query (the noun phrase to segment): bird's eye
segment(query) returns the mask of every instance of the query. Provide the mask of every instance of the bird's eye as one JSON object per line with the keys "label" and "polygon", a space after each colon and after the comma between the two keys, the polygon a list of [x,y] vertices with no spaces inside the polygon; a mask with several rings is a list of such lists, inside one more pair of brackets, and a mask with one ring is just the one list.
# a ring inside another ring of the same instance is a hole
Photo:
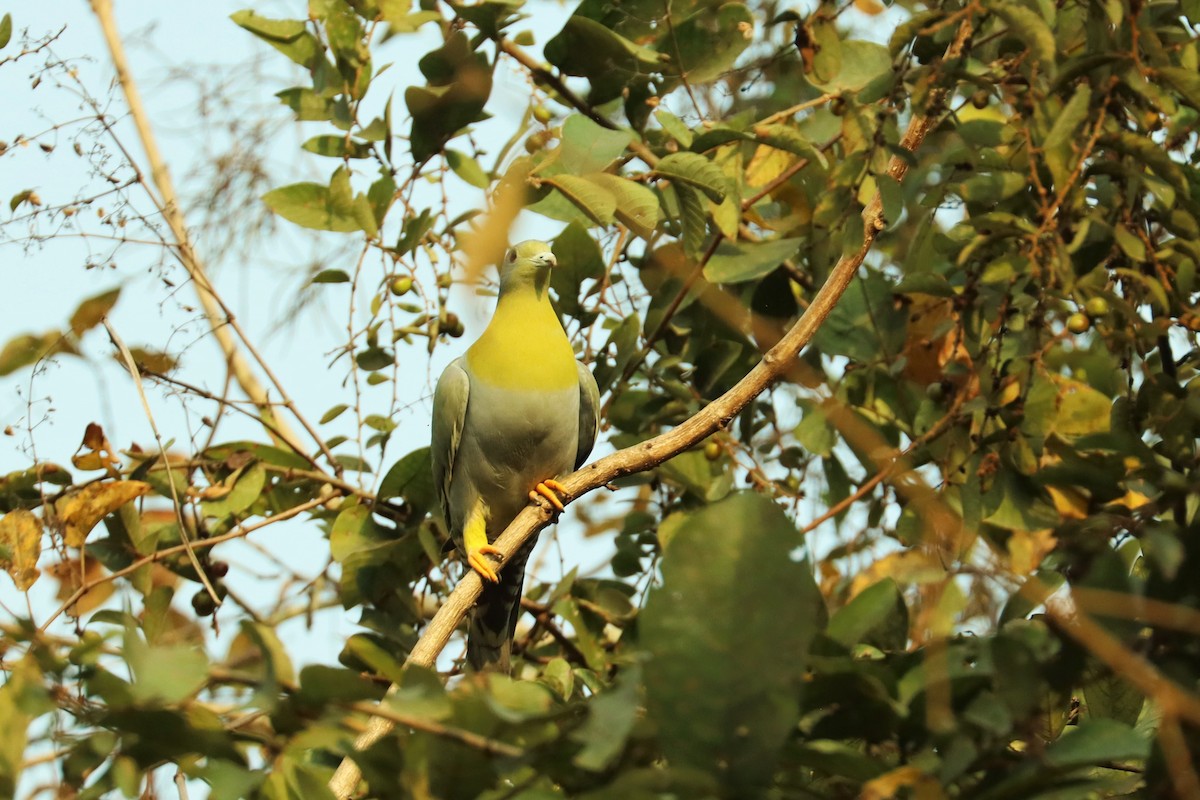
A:
{"label": "bird's eye", "polygon": [[516,260],[516,255],[515,250],[509,249],[506,254],[506,259],[507,263],[512,263]]}

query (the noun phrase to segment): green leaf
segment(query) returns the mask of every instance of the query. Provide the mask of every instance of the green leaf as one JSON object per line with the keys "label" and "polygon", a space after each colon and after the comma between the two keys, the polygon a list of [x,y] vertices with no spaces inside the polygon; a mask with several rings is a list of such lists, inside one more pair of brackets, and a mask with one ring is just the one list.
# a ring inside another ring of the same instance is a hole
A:
{"label": "green leaf", "polygon": [[789,152],[807,158],[823,166],[827,164],[826,156],[816,146],[793,125],[783,124],[756,125],[753,130],[754,140],[771,147]]}
{"label": "green leaf", "polygon": [[311,468],[311,464],[303,457],[291,451],[259,443],[246,441],[218,444],[203,451],[203,458],[217,460],[225,460],[236,454],[245,453],[265,463],[285,468],[298,469],[306,469]]}
{"label": "green leaf", "polygon": [[301,669],[299,677],[300,688],[299,697],[303,702],[320,705],[330,702],[347,703],[377,699],[383,694],[384,689],[368,680],[357,671],[341,668],[312,664]]}
{"label": "green leaf", "polygon": [[884,651],[903,651],[908,641],[908,610],[898,586],[892,578],[885,578],[862,591],[832,616],[826,632],[832,638],[849,647],[859,644],[868,644]]}
{"label": "green leaf", "polygon": [[72,344],[59,331],[48,331],[43,334],[22,334],[11,339],[0,350],[0,377],[10,374],[18,369],[35,363],[42,358],[60,353],[79,354]]}
{"label": "green leaf", "polygon": [[660,218],[660,210],[658,196],[648,187],[628,179],[606,173],[591,173],[586,178],[612,194],[616,202],[614,214],[617,219],[637,235],[648,239],[654,231]]}
{"label": "green leaf", "polygon": [[597,225],[608,226],[613,222],[617,200],[610,191],[585,178],[565,173],[556,176],[544,178],[543,181],[557,190]]}
{"label": "green leaf", "polygon": [[329,121],[333,114],[333,103],[331,99],[305,87],[297,87],[278,92],[275,96],[285,105],[292,109],[298,121]]}
{"label": "green leaf", "polygon": [[10,211],[14,212],[21,204],[26,203],[32,206],[36,207],[41,205],[41,201],[34,190],[30,189],[26,189],[18,192],[11,197],[10,202]]}
{"label": "green leaf", "polygon": [[678,201],[680,223],[682,230],[682,242],[685,254],[691,259],[698,259],[706,237],[707,217],[704,206],[697,192],[681,183],[671,186]]}
{"label": "green leaf", "polygon": [[1024,42],[1032,59],[1047,77],[1053,78],[1056,70],[1056,46],[1053,32],[1041,15],[1014,0],[993,0],[987,4],[994,13],[1007,23],[1014,34]]}
{"label": "green leaf", "polygon": [[966,201],[988,205],[996,204],[1028,189],[1029,183],[1027,175],[1013,171],[998,171],[989,173],[975,175],[962,182],[959,194]]}
{"label": "green leaf", "polygon": [[689,152],[680,152],[670,154],[661,159],[654,171],[657,176],[688,185],[702,191],[713,203],[721,203],[725,197],[727,185],[725,175],[719,167],[704,156]]}
{"label": "green leaf", "polygon": [[571,733],[571,739],[585,746],[574,756],[573,763],[582,769],[597,772],[607,769],[622,752],[639,714],[639,688],[641,680],[641,668],[635,664],[628,668],[620,670],[614,687],[593,697],[587,705],[587,719],[582,725]]}
{"label": "green leaf", "polygon": [[575,175],[602,172],[621,156],[634,138],[629,130],[611,130],[580,114],[575,114],[565,120],[562,128],[561,143],[551,169],[541,169],[542,174],[557,174],[561,172],[568,172]]}
{"label": "green leaf", "polygon": [[565,74],[586,77],[592,84],[591,103],[598,104],[617,98],[633,82],[661,68],[665,56],[631,41],[607,26],[577,12],[569,18],[560,32],[548,41],[544,47],[545,58]]}
{"label": "green leaf", "polygon": [[581,222],[572,222],[553,241],[553,250],[560,265],[551,271],[551,286],[558,298],[558,308],[564,314],[578,318],[585,313],[579,297],[584,280],[600,278],[604,274],[606,263],[598,244],[588,233],[586,228]]}
{"label": "green leaf", "polygon": [[339,283],[347,283],[351,281],[350,277],[344,270],[336,269],[323,270],[313,277],[311,282],[314,284]]}
{"label": "green leaf", "polygon": [[128,687],[134,699],[142,702],[172,704],[180,702],[198,690],[207,679],[208,660],[202,649],[186,645],[177,645],[153,647],[146,644],[134,630],[128,629],[124,638],[124,655],[135,678]]}
{"label": "green leaf", "polygon": [[430,21],[441,19],[441,15],[431,10],[424,10],[410,13],[413,5],[412,0],[376,0],[381,15],[391,28],[393,33],[409,33],[414,32],[422,25]]}
{"label": "green leaf", "polygon": [[[837,47],[840,57],[840,64],[835,74],[823,80],[818,77],[812,82],[826,92],[856,92],[880,76],[890,72],[892,68],[891,56],[884,46],[876,43],[858,40],[840,41]],[[821,61],[821,53],[817,58],[817,64]]]}
{"label": "green leaf", "polygon": [[231,20],[275,48],[297,64],[312,69],[323,52],[321,46],[315,37],[308,31],[304,22],[300,20],[274,20],[259,16],[251,10],[242,10],[230,15]]}
{"label": "green leaf", "polygon": [[275,213],[291,222],[306,228],[338,232],[350,232],[363,230],[352,205],[335,198],[329,187],[317,183],[303,182],[272,190],[263,195],[262,199]]}
{"label": "green leaf", "polygon": [[352,554],[371,548],[383,541],[382,533],[372,517],[370,508],[365,505],[352,505],[341,510],[335,519],[330,534],[330,554],[334,561],[343,562]]}
{"label": "green leaf", "polygon": [[78,337],[83,333],[101,323],[115,305],[121,290],[117,288],[94,296],[80,303],[72,315],[69,323],[73,334]]}
{"label": "green leaf", "polygon": [[1150,743],[1148,739],[1130,727],[1110,719],[1095,719],[1084,721],[1076,727],[1064,731],[1063,735],[1046,749],[1044,760],[1050,765],[1063,768],[1098,765],[1110,762],[1145,759],[1150,753]]}
{"label": "green leaf", "polygon": [[380,500],[401,497],[416,508],[424,510],[434,510],[438,503],[433,483],[430,451],[428,447],[424,447],[405,455],[392,466],[380,483],[378,494]]}
{"label": "green leaf", "polygon": [[410,145],[414,159],[421,164],[438,153],[449,140],[471,124],[485,118],[483,111],[492,89],[492,69],[485,55],[474,50],[466,35],[460,30],[448,36],[442,48],[432,51],[420,60],[420,67],[429,80],[430,86],[409,86],[405,92],[405,101],[412,118]]}
{"label": "green leaf", "polygon": [[690,148],[694,137],[692,132],[680,118],[663,108],[658,108],[654,114],[662,128],[684,148]]}
{"label": "green leaf", "polygon": [[735,283],[757,279],[773,271],[785,260],[795,256],[802,240],[797,238],[752,242],[740,241],[736,242],[722,241],[704,269],[704,278],[713,283]]}
{"label": "green leaf", "polygon": [[1200,76],[1194,68],[1190,69],[1183,67],[1168,66],[1158,68],[1157,72],[1162,79],[1185,99],[1187,103],[1195,109],[1200,110]]}
{"label": "green leaf", "polygon": [[345,404],[339,404],[330,408],[319,420],[319,424],[325,424],[335,419],[350,407]]}
{"label": "green leaf", "polygon": [[806,667],[809,642],[822,624],[824,607],[808,566],[793,556],[801,538],[780,507],[757,493],[738,493],[689,515],[672,538],[663,558],[663,584],[651,592],[639,622],[639,638],[649,657],[644,666],[648,718],[657,725],[664,753],[674,766],[687,766],[710,772],[723,765],[716,776],[733,796],[758,796],[769,784],[779,749],[794,726],[798,711],[798,694]]}
{"label": "green leaf", "polygon": [[490,184],[490,180],[479,164],[477,160],[455,150],[445,149],[444,155],[449,165],[456,175],[467,183],[478,188],[487,188]]}
{"label": "green leaf", "polygon": [[371,153],[369,145],[342,135],[319,135],[311,138],[302,144],[302,149],[324,157],[361,159],[369,157]]}
{"label": "green leaf", "polygon": [[229,516],[240,514],[250,508],[258,498],[266,484],[266,471],[261,463],[256,463],[246,469],[239,475],[230,491],[223,497],[214,501],[201,501],[202,513],[208,518],[223,519]]}
{"label": "green leaf", "polygon": [[840,74],[842,67],[842,41],[832,18],[826,15],[817,15],[812,21],[810,32],[815,51],[813,56],[811,72],[808,77],[815,85],[823,86],[831,82]]}
{"label": "green leaf", "polygon": [[795,427],[793,434],[800,445],[807,451],[815,455],[827,457],[832,453],[832,449],[837,442],[839,436],[820,407],[806,404],[805,413],[800,423]]}
{"label": "green leaf", "polygon": [[1110,398],[1101,392],[1079,381],[1064,379],[1058,382],[1059,390],[1057,404],[1058,409],[1051,430],[1058,435],[1069,439],[1109,430],[1111,418],[1112,402]]}
{"label": "green leaf", "polygon": [[280,41],[292,41],[302,35],[306,29],[305,23],[300,20],[274,20],[259,16],[253,10],[240,10],[230,15],[230,19],[244,29],[264,39]]}
{"label": "green leaf", "polygon": [[1133,725],[1137,722],[1145,700],[1144,695],[1129,681],[1118,674],[1103,674],[1087,682],[1083,687],[1088,713],[1091,717],[1111,719],[1127,725]]}
{"label": "green leaf", "polygon": [[727,3],[719,6],[704,6],[674,27],[667,52],[673,59],[673,73],[682,75],[692,84],[711,82],[732,68],[737,59],[752,41],[754,18],[749,9],[740,3]]}
{"label": "green leaf", "polygon": [[13,27],[11,15],[6,13],[0,20],[0,49],[4,48],[10,42],[12,34]]}
{"label": "green leaf", "polygon": [[393,353],[378,347],[370,347],[355,354],[355,362],[358,367],[367,371],[375,371],[388,368],[393,365],[395,359]]}
{"label": "green leaf", "polygon": [[1088,118],[1091,92],[1087,85],[1080,85],[1056,117],[1054,123],[1043,144],[1045,158],[1054,180],[1056,188],[1060,189],[1065,186],[1070,173],[1070,164],[1074,156],[1072,147],[1079,129]]}
{"label": "green leaf", "polygon": [[5,682],[0,686],[0,720],[5,721],[0,727],[0,795],[16,798],[16,785],[23,769],[28,741],[28,730],[40,702],[33,701],[35,696],[43,695],[42,679],[33,656],[28,655],[20,659],[14,658],[7,673]]}

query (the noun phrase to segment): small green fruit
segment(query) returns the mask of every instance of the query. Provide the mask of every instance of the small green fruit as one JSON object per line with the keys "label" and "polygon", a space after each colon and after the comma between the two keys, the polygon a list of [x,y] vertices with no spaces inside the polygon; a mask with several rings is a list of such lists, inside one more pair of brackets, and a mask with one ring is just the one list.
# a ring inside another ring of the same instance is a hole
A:
{"label": "small green fruit", "polygon": [[1094,318],[1105,317],[1110,313],[1111,309],[1109,302],[1103,297],[1095,296],[1088,299],[1085,305],[1085,311],[1088,316]]}
{"label": "small green fruit", "polygon": [[1086,314],[1077,312],[1071,315],[1067,320],[1066,324],[1067,328],[1071,333],[1078,334],[1082,334],[1088,331],[1091,326],[1091,321]]}
{"label": "small green fruit", "polygon": [[191,600],[191,604],[197,616],[202,617],[206,617],[211,615],[215,612],[216,605],[212,597],[206,589],[203,588],[194,594]]}
{"label": "small green fruit", "polygon": [[392,295],[397,297],[405,295],[412,289],[413,283],[413,279],[409,276],[397,276],[391,282],[389,287]]}
{"label": "small green fruit", "polygon": [[535,120],[544,125],[550,122],[553,118],[553,113],[543,105],[535,105],[532,110],[532,115]]}
{"label": "small green fruit", "polygon": [[707,460],[711,461],[715,461],[719,459],[721,455],[722,449],[718,442],[710,440],[704,445],[704,455]]}

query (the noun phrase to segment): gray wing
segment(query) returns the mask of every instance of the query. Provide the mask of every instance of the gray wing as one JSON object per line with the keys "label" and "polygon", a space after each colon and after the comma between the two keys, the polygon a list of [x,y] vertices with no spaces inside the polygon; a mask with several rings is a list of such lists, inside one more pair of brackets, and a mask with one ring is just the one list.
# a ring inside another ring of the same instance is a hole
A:
{"label": "gray wing", "polygon": [[581,362],[577,362],[579,378],[580,398],[578,434],[578,447],[575,460],[575,469],[579,468],[586,461],[592,450],[598,434],[600,405],[598,387],[590,369]]}
{"label": "gray wing", "polygon": [[431,460],[435,489],[438,495],[448,530],[454,535],[450,504],[450,486],[456,457],[461,441],[466,415],[471,380],[463,367],[463,359],[459,358],[449,364],[440,377],[435,390],[433,405],[431,443]]}

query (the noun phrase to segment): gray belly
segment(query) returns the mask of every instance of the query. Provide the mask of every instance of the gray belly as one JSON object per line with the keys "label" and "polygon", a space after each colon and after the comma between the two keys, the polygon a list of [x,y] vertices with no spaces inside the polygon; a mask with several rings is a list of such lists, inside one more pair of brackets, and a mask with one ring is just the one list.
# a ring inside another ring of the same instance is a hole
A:
{"label": "gray belly", "polygon": [[490,514],[488,529],[489,539],[498,535],[529,501],[528,494],[538,482],[568,474],[573,469],[578,445],[579,388],[574,386],[561,390],[531,394],[486,386],[474,381],[470,390],[462,442],[456,461],[451,491],[456,500],[454,507],[467,511],[479,496],[488,506]]}

